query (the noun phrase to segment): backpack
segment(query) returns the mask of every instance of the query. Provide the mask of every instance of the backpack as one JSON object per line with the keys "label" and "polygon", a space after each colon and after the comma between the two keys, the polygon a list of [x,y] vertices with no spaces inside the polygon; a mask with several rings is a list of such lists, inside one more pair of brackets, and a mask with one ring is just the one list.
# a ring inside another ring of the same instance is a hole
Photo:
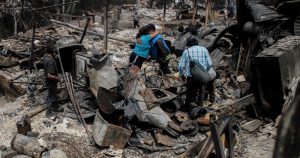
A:
{"label": "backpack", "polygon": [[[158,56],[158,52],[157,48],[158,49],[156,45],[155,45],[157,41],[161,39],[163,44],[170,54],[170,49],[167,44],[166,42],[160,34],[157,35],[157,36],[150,41],[151,46],[152,46],[150,51],[150,55],[154,58],[157,58]],[[166,55],[168,55],[167,53]]]}

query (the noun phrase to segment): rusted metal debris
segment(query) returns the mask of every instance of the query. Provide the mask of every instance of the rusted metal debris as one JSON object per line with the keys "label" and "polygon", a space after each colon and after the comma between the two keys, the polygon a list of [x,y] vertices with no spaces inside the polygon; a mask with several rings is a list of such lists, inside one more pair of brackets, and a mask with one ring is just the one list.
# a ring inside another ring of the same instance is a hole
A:
{"label": "rusted metal debris", "polygon": [[181,122],[188,121],[190,120],[189,115],[183,112],[179,111],[175,113],[175,118],[176,116],[177,121]]}
{"label": "rusted metal debris", "polygon": [[170,101],[176,97],[176,95],[163,89],[153,88],[150,89],[148,88],[144,90],[146,91],[141,92],[141,94],[143,97],[147,105],[147,108],[150,109],[154,108],[154,107],[158,106],[163,103],[166,102]]}
{"label": "rusted metal debris", "polygon": [[185,134],[191,136],[195,135],[198,131],[198,123],[196,121],[192,120],[186,120],[188,121],[183,121],[180,126],[181,129],[184,135]]}
{"label": "rusted metal debris", "polygon": [[166,145],[167,146],[171,146],[171,147],[175,145],[175,143],[173,139],[166,135],[160,133],[156,133],[155,135],[157,143],[160,144]]}
{"label": "rusted metal debris", "polygon": [[96,116],[94,122],[93,133],[93,137],[95,141],[95,143],[99,145],[100,146],[108,146],[112,145],[116,148],[123,149],[126,144],[127,143],[132,132],[132,131],[129,130],[109,123],[103,119],[99,113],[98,111],[96,114]]}

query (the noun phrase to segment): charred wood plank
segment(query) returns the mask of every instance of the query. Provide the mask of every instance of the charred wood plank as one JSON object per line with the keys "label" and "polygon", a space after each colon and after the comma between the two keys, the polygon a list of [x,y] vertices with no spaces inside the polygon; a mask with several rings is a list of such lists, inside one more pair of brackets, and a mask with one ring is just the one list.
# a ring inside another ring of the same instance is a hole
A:
{"label": "charred wood plank", "polygon": [[[50,19],[50,22],[60,25],[68,27],[77,31],[83,32],[84,30],[84,29],[70,24],[63,22],[52,19]],[[108,36],[108,39],[119,41],[129,43],[135,43],[134,41],[125,39],[118,38],[110,36]],[[87,33],[97,36],[101,38],[105,37],[104,36],[103,34],[99,34],[91,31],[86,31]]]}
{"label": "charred wood plank", "polygon": [[[200,151],[198,155],[197,154],[197,158],[205,158],[209,157],[209,156],[212,151],[214,147],[213,140],[212,141],[212,136],[209,136],[207,139],[207,140],[203,147]],[[224,131],[229,122],[230,122],[231,118],[227,118],[226,120],[222,122],[221,126],[219,128],[218,134],[221,135]]]}
{"label": "charred wood plank", "polygon": [[244,110],[246,106],[253,104],[256,102],[255,97],[253,94],[250,94],[244,97],[239,99],[233,103],[228,105],[224,105],[220,108],[216,110],[218,118],[223,118],[230,115],[234,115]]}
{"label": "charred wood plank", "polygon": [[40,106],[38,107],[32,111],[29,112],[29,114],[28,112],[26,116],[29,118],[31,118],[38,114],[42,112],[46,109],[46,106]]}
{"label": "charred wood plank", "polygon": [[10,82],[10,78],[9,80],[5,75],[1,74],[1,70],[0,73],[0,86],[4,91],[7,96],[10,96],[14,98],[14,97],[18,97],[26,93],[25,89],[24,89],[19,85],[14,84]]}
{"label": "charred wood plank", "polygon": [[228,126],[228,128],[226,132],[227,137],[229,141],[228,140],[229,152],[229,158],[234,158],[234,140],[233,129],[233,125],[232,121],[233,120],[229,121]]}
{"label": "charred wood plank", "polygon": [[[210,154],[214,147],[212,137],[210,136],[208,136],[208,138],[202,141],[200,141],[196,144],[190,147],[181,157],[182,158],[195,158],[193,157],[203,158],[208,157],[209,153]],[[219,128],[219,130],[218,134],[220,135],[224,132],[225,128],[228,124],[230,120],[230,118],[228,118],[224,120]]]}
{"label": "charred wood plank", "polygon": [[217,156],[217,158],[225,158],[224,150],[223,145],[221,141],[221,136],[218,134],[220,133],[218,128],[216,124],[214,123],[212,123],[211,126],[211,132],[212,138],[215,148]]}

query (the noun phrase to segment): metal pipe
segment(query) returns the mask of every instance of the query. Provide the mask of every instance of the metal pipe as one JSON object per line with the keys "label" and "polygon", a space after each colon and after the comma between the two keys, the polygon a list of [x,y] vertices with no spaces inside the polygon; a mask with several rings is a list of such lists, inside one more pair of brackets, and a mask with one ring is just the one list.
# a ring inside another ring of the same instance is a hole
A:
{"label": "metal pipe", "polygon": [[90,18],[87,18],[86,23],[84,30],[82,34],[82,36],[80,40],[80,43],[82,43],[87,31],[88,25],[89,27],[90,19],[92,18],[88,17]]}
{"label": "metal pipe", "polygon": [[104,12],[104,52],[107,52],[108,46],[108,14],[109,0],[106,0],[106,2]]}

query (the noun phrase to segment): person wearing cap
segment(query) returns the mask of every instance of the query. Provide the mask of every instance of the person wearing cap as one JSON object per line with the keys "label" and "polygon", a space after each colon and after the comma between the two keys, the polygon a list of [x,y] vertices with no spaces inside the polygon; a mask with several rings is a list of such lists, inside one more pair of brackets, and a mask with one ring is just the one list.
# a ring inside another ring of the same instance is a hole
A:
{"label": "person wearing cap", "polygon": [[[167,60],[167,57],[170,53],[171,52],[169,47],[167,43],[167,40],[166,42],[161,34],[157,34],[154,38],[152,38],[150,42],[151,46],[150,53],[151,58],[155,59],[159,64],[160,66],[161,71],[166,74],[171,73],[171,72],[168,66],[169,62],[169,60]],[[155,32],[156,30],[156,28],[154,24],[149,24],[145,26],[150,30]]]}
{"label": "person wearing cap", "polygon": [[[186,45],[188,48],[184,50],[178,67],[179,71],[179,75],[186,78],[187,90],[187,94],[185,104],[188,108],[189,107],[197,105],[196,100],[197,93],[199,93],[199,100],[198,105],[203,105],[204,99],[203,91],[202,90],[205,83],[200,83],[196,81],[193,77],[191,73],[190,66],[190,61],[192,60],[197,62],[203,66],[203,67],[206,71],[210,70],[211,67],[212,69],[212,61],[208,51],[205,47],[201,46],[198,45],[198,41],[196,38],[192,37],[187,39],[187,43]],[[209,101],[214,103],[215,97],[213,84],[214,80],[207,82],[207,90],[209,93],[210,97]]]}

